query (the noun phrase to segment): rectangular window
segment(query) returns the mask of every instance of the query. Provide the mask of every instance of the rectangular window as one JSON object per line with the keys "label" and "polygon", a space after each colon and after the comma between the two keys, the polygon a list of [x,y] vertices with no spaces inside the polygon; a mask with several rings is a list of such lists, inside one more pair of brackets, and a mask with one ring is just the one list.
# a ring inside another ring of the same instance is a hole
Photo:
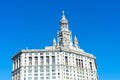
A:
{"label": "rectangular window", "polygon": [[92,62],[89,62],[90,66],[91,71],[92,69]]}
{"label": "rectangular window", "polygon": [[44,66],[40,66],[40,69],[44,69]]}
{"label": "rectangular window", "polygon": [[81,60],[81,65],[83,69],[83,60]]}
{"label": "rectangular window", "polygon": [[46,77],[47,80],[51,79],[49,78],[51,77]]}
{"label": "rectangular window", "polygon": [[55,69],[52,69],[52,72],[55,72]]}
{"label": "rectangular window", "polygon": [[38,80],[38,77],[34,77],[34,80]]}
{"label": "rectangular window", "polygon": [[38,57],[35,57],[35,65],[38,65]]}
{"label": "rectangular window", "polygon": [[32,62],[29,62],[29,65],[32,65]]}
{"label": "rectangular window", "polygon": [[19,68],[21,65],[21,60],[19,58]]}
{"label": "rectangular window", "polygon": [[32,74],[28,74],[28,76],[32,76]]}
{"label": "rectangular window", "polygon": [[49,52],[47,52],[46,55],[49,55]]}
{"label": "rectangular window", "polygon": [[[32,70],[32,66],[29,66],[28,69],[31,70]],[[25,68],[26,68],[26,67],[25,66]]]}
{"label": "rectangular window", "polygon": [[32,73],[32,70],[28,70],[28,73]]}
{"label": "rectangular window", "polygon": [[69,72],[69,70],[70,69],[66,68],[66,72]]}
{"label": "rectangular window", "polygon": [[56,73],[52,73],[52,75],[56,75]]}
{"label": "rectangular window", "polygon": [[15,71],[16,67],[15,69],[16,64],[14,61],[14,63],[14,66],[13,67]]}
{"label": "rectangular window", "polygon": [[38,70],[38,66],[36,66],[35,65],[34,70]]}
{"label": "rectangular window", "polygon": [[28,77],[28,80],[32,80],[32,77]]}
{"label": "rectangular window", "polygon": [[50,73],[46,73],[46,76],[50,76]]}
{"label": "rectangular window", "polygon": [[80,58],[79,61],[79,68],[81,64],[80,63]]}
{"label": "rectangular window", "polygon": [[76,66],[78,66],[78,59],[76,59]]}
{"label": "rectangular window", "polygon": [[52,65],[56,64],[55,63],[55,56],[52,56]]}
{"label": "rectangular window", "polygon": [[34,76],[38,76],[38,74],[34,74]]}
{"label": "rectangular window", "polygon": [[17,69],[18,67],[18,59],[17,61]]}
{"label": "rectangular window", "polygon": [[29,57],[29,65],[32,65],[32,57]]}
{"label": "rectangular window", "polygon": [[40,72],[44,72],[44,66],[40,66]]}
{"label": "rectangular window", "polygon": [[38,53],[34,53],[34,55],[38,55]]}
{"label": "rectangular window", "polygon": [[30,57],[31,55],[32,57],[32,53],[28,53]]}
{"label": "rectangular window", "polygon": [[52,79],[56,79],[56,76],[52,76]]}
{"label": "rectangular window", "polygon": [[43,53],[40,53],[40,55],[43,55]]}
{"label": "rectangular window", "polygon": [[68,58],[69,57],[65,56],[65,64],[68,65]]}
{"label": "rectangular window", "polygon": [[52,55],[53,56],[56,54],[53,52]]}
{"label": "rectangular window", "polygon": [[49,62],[49,56],[46,56],[46,63],[48,66]]}
{"label": "rectangular window", "polygon": [[49,66],[46,66],[46,72],[50,72],[50,70]]}
{"label": "rectangular window", "polygon": [[40,72],[44,72],[44,70],[42,69],[40,69]]}
{"label": "rectangular window", "polygon": [[48,69],[46,69],[46,72],[50,72],[50,70]]}
{"label": "rectangular window", "polygon": [[38,60],[38,57],[35,57],[35,62],[39,61]]}
{"label": "rectangular window", "polygon": [[40,76],[44,76],[44,73],[40,73]]}
{"label": "rectangular window", "polygon": [[44,80],[44,77],[40,77],[40,80]]}
{"label": "rectangular window", "polygon": [[46,69],[50,67],[51,66],[46,66]]}
{"label": "rectangular window", "polygon": [[44,57],[42,56],[40,56],[40,63],[41,65],[44,64]]}
{"label": "rectangular window", "polygon": [[33,71],[37,73],[38,71],[39,70],[35,70]]}

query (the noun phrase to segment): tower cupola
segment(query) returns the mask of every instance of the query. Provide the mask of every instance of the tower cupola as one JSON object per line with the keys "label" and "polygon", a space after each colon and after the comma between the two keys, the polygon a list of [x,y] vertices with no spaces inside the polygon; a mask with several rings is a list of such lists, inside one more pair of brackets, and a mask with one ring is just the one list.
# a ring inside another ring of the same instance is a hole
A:
{"label": "tower cupola", "polygon": [[63,31],[68,31],[68,21],[65,16],[64,13],[64,11],[62,11],[62,19],[60,21],[60,30]]}

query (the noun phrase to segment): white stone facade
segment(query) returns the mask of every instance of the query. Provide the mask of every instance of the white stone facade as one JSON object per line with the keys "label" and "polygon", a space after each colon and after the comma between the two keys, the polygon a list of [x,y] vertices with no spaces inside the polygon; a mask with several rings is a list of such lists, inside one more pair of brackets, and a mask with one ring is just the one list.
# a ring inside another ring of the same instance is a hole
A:
{"label": "white stone facade", "polygon": [[66,18],[65,19],[64,11],[62,17],[62,18],[60,22],[60,27],[61,25],[60,31],[58,34],[58,44],[54,38],[53,42],[53,46],[47,47],[45,49],[41,50],[35,49],[31,50],[25,49],[27,50],[22,50],[14,56],[13,57],[12,59],[13,63],[12,76],[12,80],[98,80],[97,74],[96,59],[93,55],[85,52],[81,49],[80,49],[78,45],[78,41],[76,37],[75,36],[74,43],[72,41],[72,34],[70,30],[69,32],[68,26],[68,22]]}

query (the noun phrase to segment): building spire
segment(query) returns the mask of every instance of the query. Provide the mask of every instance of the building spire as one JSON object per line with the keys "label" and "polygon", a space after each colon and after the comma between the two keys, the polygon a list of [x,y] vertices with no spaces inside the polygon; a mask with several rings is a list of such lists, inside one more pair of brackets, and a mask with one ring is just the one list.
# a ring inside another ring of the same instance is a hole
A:
{"label": "building spire", "polygon": [[74,47],[77,48],[78,48],[78,41],[76,35],[74,38]]}
{"label": "building spire", "polygon": [[62,10],[62,19],[66,19],[64,14],[64,10]]}
{"label": "building spire", "polygon": [[56,45],[56,41],[54,37],[53,42],[52,44],[54,48]]}
{"label": "building spire", "polygon": [[62,15],[64,15],[64,10],[62,10]]}
{"label": "building spire", "polygon": [[74,39],[76,41],[78,41],[76,35]]}

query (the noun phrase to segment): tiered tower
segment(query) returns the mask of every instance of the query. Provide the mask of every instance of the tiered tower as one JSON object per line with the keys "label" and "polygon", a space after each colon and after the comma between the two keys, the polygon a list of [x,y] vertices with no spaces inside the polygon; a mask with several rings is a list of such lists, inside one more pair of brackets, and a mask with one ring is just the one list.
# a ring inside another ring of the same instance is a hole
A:
{"label": "tiered tower", "polygon": [[64,13],[64,11],[62,11],[62,19],[60,21],[60,30],[58,34],[58,46],[69,47],[73,46],[72,45],[72,34],[70,30],[68,28],[68,21],[65,16]]}

